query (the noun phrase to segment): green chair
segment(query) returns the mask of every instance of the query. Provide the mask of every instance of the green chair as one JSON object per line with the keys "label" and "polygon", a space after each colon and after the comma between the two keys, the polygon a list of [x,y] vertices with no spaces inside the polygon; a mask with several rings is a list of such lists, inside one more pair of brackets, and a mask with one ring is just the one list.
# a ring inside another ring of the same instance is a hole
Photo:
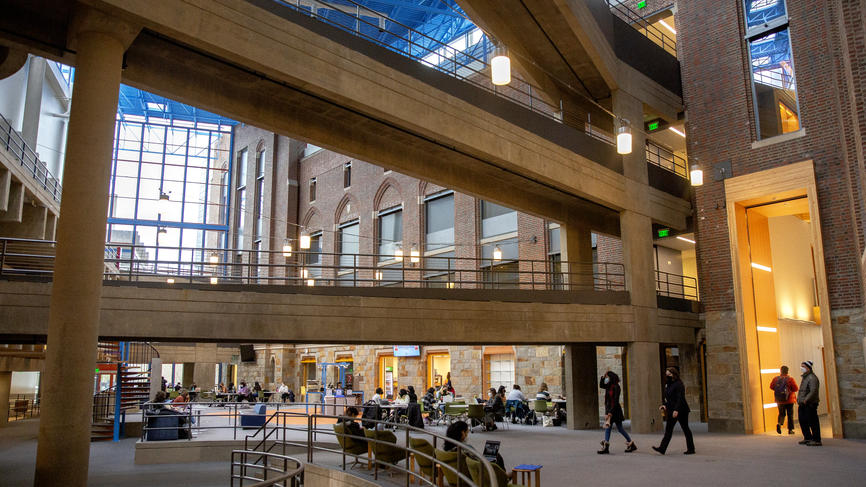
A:
{"label": "green chair", "polygon": [[461,419],[464,415],[466,411],[464,408],[454,407],[458,405],[457,403],[445,403],[444,415],[450,425],[455,419]]}
{"label": "green chair", "polygon": [[390,431],[381,431],[373,429],[366,429],[364,432],[368,440],[379,440],[377,441],[367,441],[378,463],[382,463],[395,464],[406,457],[404,451],[387,443],[396,444],[397,440],[395,434]]}
{"label": "green chair", "polygon": [[[458,478],[457,471],[459,469],[460,473],[468,478],[472,478],[465,461],[466,457],[465,454],[462,468],[459,468],[459,456],[458,451],[447,451],[436,449],[435,454],[438,464],[443,466],[439,468],[438,481],[438,485],[442,486],[442,477],[444,476],[450,486],[454,486],[458,485]],[[447,466],[451,468],[443,468]]]}
{"label": "green chair", "polygon": [[533,405],[533,409],[537,415],[545,415],[548,410],[548,404],[546,400],[534,400]]}
{"label": "green chair", "polygon": [[[491,484],[487,470],[480,464],[482,463],[467,456],[465,460],[473,482],[479,487],[489,487]],[[509,477],[505,471],[498,464],[491,464],[497,479],[497,485],[500,487],[510,487],[519,485],[512,482],[513,477]]]}
{"label": "green chair", "polygon": [[480,404],[468,404],[468,410],[467,415],[468,419],[479,421],[480,425],[484,425],[484,421],[486,414],[484,410],[484,405]]}
{"label": "green chair", "polygon": [[340,422],[334,424],[333,427],[338,442],[342,450],[347,454],[352,455],[354,462],[350,468],[353,468],[361,463],[358,456],[368,452],[368,447],[366,441],[356,438],[346,436],[344,423]]}
{"label": "green chair", "polygon": [[[414,451],[410,457],[410,465],[409,470],[414,472],[414,463],[418,464],[419,469],[421,476],[429,478],[431,482],[435,482],[435,472],[434,463],[435,454],[434,449],[427,439],[415,438],[409,438],[410,446]],[[419,484],[421,483],[419,479]]]}

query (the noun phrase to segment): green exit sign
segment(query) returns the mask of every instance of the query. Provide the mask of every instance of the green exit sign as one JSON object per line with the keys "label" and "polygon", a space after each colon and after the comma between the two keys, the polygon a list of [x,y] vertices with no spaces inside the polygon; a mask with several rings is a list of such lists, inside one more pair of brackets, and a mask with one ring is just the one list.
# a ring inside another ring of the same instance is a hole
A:
{"label": "green exit sign", "polygon": [[655,131],[659,129],[660,123],[659,121],[653,121],[648,124],[648,130],[651,131]]}
{"label": "green exit sign", "polygon": [[646,0],[642,0],[637,3],[637,8],[640,9],[646,8],[647,4]]}
{"label": "green exit sign", "polygon": [[657,231],[659,239],[660,238],[667,237],[670,235],[670,229],[661,229]]}

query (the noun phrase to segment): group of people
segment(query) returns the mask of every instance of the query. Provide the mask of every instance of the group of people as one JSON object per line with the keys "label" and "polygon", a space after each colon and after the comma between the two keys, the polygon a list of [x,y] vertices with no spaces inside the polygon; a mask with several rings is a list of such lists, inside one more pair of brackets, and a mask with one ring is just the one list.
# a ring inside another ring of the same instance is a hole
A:
{"label": "group of people", "polygon": [[778,409],[778,416],[776,431],[780,436],[787,416],[787,428],[789,436],[794,434],[793,409],[794,404],[798,404],[798,414],[803,440],[799,441],[800,445],[815,446],[822,446],[819,418],[818,419],[819,389],[820,381],[814,373],[812,361],[803,361],[801,365],[801,382],[798,388],[795,379],[788,374],[789,368],[783,365],[780,369],[780,375],[771,380],[770,389],[774,391],[774,396]]}

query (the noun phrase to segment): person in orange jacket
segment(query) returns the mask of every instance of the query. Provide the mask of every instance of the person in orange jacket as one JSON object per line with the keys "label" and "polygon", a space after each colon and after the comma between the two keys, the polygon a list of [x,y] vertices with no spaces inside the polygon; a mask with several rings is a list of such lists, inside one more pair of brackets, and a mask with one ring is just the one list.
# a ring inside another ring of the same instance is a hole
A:
{"label": "person in orange jacket", "polygon": [[777,434],[782,434],[782,427],[785,421],[786,415],[788,420],[788,434],[793,436],[794,432],[793,407],[796,401],[795,393],[799,390],[796,382],[792,377],[788,375],[788,367],[784,365],[780,368],[781,374],[772,379],[770,389],[774,391],[775,400],[778,408],[779,413],[776,428]]}

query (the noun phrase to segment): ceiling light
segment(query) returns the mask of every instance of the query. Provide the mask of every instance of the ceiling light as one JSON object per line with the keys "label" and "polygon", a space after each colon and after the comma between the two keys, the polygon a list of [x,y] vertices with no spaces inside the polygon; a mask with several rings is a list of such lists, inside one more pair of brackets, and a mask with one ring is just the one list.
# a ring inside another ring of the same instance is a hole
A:
{"label": "ceiling light", "polygon": [[696,242],[693,240],[685,237],[679,236],[676,237],[676,238],[683,241],[687,242],[691,244],[695,244]]}
{"label": "ceiling light", "polygon": [[763,326],[758,326],[756,327],[757,331],[767,332],[771,332],[773,333],[777,332],[777,328],[773,327]]}
{"label": "ceiling light", "polygon": [[768,272],[772,271],[771,267],[766,266],[752,262],[750,267]]}
{"label": "ceiling light", "polygon": [[620,126],[617,130],[617,153],[623,155],[632,153],[632,134],[627,122],[622,122]]}
{"label": "ceiling light", "polygon": [[682,131],[674,127],[669,127],[669,130],[682,137],[686,137],[686,134]]}
{"label": "ceiling light", "polygon": [[511,65],[507,50],[504,46],[495,48],[494,56],[491,60],[491,82],[495,85],[500,86],[509,84],[511,81]]}
{"label": "ceiling light", "polygon": [[677,34],[676,30],[673,28],[663,20],[659,20],[659,23],[666,28],[672,33],[675,35]]}
{"label": "ceiling light", "polygon": [[310,287],[314,286],[315,284],[315,283],[314,279],[311,278],[306,281],[306,285]]}

